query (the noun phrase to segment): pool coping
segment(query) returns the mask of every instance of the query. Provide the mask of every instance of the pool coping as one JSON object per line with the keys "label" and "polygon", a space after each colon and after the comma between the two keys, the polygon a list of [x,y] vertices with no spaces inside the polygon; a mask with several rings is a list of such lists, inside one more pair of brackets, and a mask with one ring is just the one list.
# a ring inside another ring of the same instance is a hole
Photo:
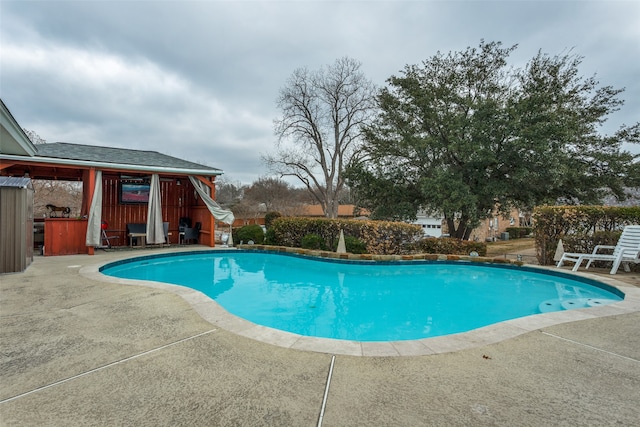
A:
{"label": "pool coping", "polygon": [[[201,292],[187,287],[159,282],[116,278],[102,274],[99,269],[107,264],[117,263],[132,258],[140,258],[139,255],[129,254],[118,259],[82,267],[79,272],[82,276],[96,281],[126,285],[142,286],[159,289],[173,293],[181,297],[205,320],[212,324],[232,333],[262,342],[290,349],[351,356],[419,356],[445,353],[474,348],[503,341],[520,335],[563,323],[632,313],[640,311],[640,289],[616,279],[583,272],[571,272],[550,267],[523,265],[528,269],[546,273],[553,272],[597,282],[610,286],[625,294],[624,300],[610,305],[538,314],[512,319],[465,332],[417,340],[378,342],[364,342],[304,336],[259,325],[231,314],[216,302]],[[425,260],[425,258],[394,258],[395,261]],[[435,257],[435,260],[451,262],[452,258]],[[206,253],[220,250],[210,249],[193,252]],[[306,254],[303,256],[319,256],[315,254]],[[162,256],[175,252],[165,252]],[[180,251],[180,254],[192,253]]]}

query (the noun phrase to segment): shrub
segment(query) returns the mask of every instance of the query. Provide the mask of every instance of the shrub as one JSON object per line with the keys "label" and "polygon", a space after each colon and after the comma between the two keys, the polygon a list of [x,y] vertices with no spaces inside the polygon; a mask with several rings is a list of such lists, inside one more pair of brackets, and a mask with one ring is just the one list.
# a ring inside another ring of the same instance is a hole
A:
{"label": "shrub", "polygon": [[479,256],[486,256],[487,247],[486,243],[482,242],[465,241],[452,238],[426,238],[412,244],[412,250],[418,253],[439,254],[468,255],[472,252],[477,252]]}
{"label": "shrub", "polygon": [[583,233],[567,235],[563,238],[563,247],[565,252],[591,253],[597,245],[608,245],[615,246],[622,232],[600,231],[592,234]]}
{"label": "shrub", "polygon": [[367,248],[366,243],[356,237],[352,236],[345,236],[344,238],[345,244],[345,248],[348,253],[357,254],[363,254],[367,253]]}
{"label": "shrub", "polygon": [[263,244],[265,236],[262,226],[255,224],[244,226],[234,231],[234,242],[238,243],[242,242],[246,244],[248,241],[252,241],[256,244]]}
{"label": "shrub", "polygon": [[[534,209],[533,218],[535,223],[534,232],[538,262],[542,265],[550,265],[555,263],[553,259],[559,240],[568,241],[570,245],[574,244],[578,247],[595,247],[595,241],[586,243],[586,239],[593,240],[596,232],[621,230],[625,225],[640,224],[640,207],[636,206],[628,207],[586,206],[543,206]],[[577,244],[578,239],[585,241]],[[572,238],[576,239],[571,243]]]}
{"label": "shrub", "polygon": [[275,231],[271,228],[267,228],[265,235],[264,244],[269,245],[278,245],[275,234]]}
{"label": "shrub", "polygon": [[379,221],[363,221],[361,227],[361,233],[359,237],[366,243],[368,252],[372,254],[406,254],[410,252],[410,245],[424,235],[420,225],[408,224],[401,222]]}
{"label": "shrub", "polygon": [[532,228],[530,227],[509,227],[505,229],[507,230],[505,231],[509,233],[509,238],[512,239],[517,239],[525,237],[531,234],[532,232]]}
{"label": "shrub", "polygon": [[[599,245],[615,246],[620,238],[621,231],[599,231],[592,234],[584,233],[568,234],[563,237],[563,247],[565,252],[592,253],[595,247]],[[595,261],[590,266],[599,267],[604,267],[611,268],[611,262]],[[631,264],[630,267],[633,272],[640,271],[640,264]],[[597,253],[606,254],[611,254],[613,250],[601,249]]]}
{"label": "shrub", "polygon": [[324,239],[320,236],[316,234],[307,234],[302,238],[301,247],[305,249],[326,250],[326,245]]}
{"label": "shrub", "polygon": [[265,215],[265,226],[267,230],[271,228],[271,225],[274,220],[281,217],[282,215],[281,213],[274,211],[270,211],[272,212],[267,212]]}
{"label": "shrub", "polygon": [[271,227],[274,231],[273,244],[292,247],[302,247],[302,238],[309,234],[316,234],[322,238],[327,248],[333,248],[337,247],[340,231],[344,232],[345,236],[351,236],[361,240],[366,246],[365,253],[378,254],[398,254],[407,253],[406,245],[417,240],[423,234],[420,226],[401,222],[342,220],[282,217],[273,221]]}

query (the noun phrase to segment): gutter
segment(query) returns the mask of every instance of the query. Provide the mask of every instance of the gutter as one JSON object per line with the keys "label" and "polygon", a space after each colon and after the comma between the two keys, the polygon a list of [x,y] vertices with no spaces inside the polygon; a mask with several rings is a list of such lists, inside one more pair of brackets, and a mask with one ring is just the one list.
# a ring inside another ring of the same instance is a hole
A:
{"label": "gutter", "polygon": [[170,174],[210,176],[216,176],[224,174],[222,170],[202,169],[189,169],[155,166],[125,164],[79,160],[55,158],[35,156],[31,157],[16,155],[0,154],[0,159],[5,160],[11,160],[19,162],[32,163],[46,163],[58,165],[99,169],[104,170],[114,169],[121,170],[147,172],[154,172]]}

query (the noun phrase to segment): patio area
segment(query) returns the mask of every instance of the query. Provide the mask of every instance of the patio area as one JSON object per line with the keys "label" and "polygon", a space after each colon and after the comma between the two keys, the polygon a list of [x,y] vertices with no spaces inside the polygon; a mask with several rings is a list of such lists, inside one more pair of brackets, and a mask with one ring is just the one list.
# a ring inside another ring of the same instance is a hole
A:
{"label": "patio area", "polygon": [[[239,425],[310,426],[322,421],[323,426],[373,425],[635,425],[640,414],[640,311],[612,310],[609,316],[547,326],[498,342],[457,351],[420,356],[384,357],[336,355],[328,353],[311,352],[272,345],[236,334],[205,320],[183,297],[162,289],[102,282],[80,275],[79,269],[132,255],[197,249],[193,246],[155,250],[96,252],[96,256],[78,255],[36,258],[25,272],[1,276],[0,293],[0,424],[8,426],[56,425]],[[623,290],[630,289],[632,302],[639,304],[640,275],[621,272],[615,276]],[[606,269],[595,273],[609,281]],[[330,387],[326,382],[332,365]]]}

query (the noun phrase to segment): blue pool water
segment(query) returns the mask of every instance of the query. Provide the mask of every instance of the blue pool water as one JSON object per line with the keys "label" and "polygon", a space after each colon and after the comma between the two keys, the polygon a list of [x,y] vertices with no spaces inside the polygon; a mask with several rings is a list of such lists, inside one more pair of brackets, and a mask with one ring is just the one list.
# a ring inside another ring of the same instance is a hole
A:
{"label": "blue pool water", "polygon": [[149,280],[182,285],[203,292],[231,313],[258,324],[302,335],[360,341],[387,341],[419,339],[467,331],[506,320],[543,312],[602,305],[620,301],[624,295],[619,291],[593,281],[572,280],[567,274],[543,274],[523,268],[501,267],[471,263],[426,262],[364,263],[340,262],[258,251],[210,251],[198,253],[161,255],[139,258],[106,265],[101,270],[103,274],[128,279]]}

